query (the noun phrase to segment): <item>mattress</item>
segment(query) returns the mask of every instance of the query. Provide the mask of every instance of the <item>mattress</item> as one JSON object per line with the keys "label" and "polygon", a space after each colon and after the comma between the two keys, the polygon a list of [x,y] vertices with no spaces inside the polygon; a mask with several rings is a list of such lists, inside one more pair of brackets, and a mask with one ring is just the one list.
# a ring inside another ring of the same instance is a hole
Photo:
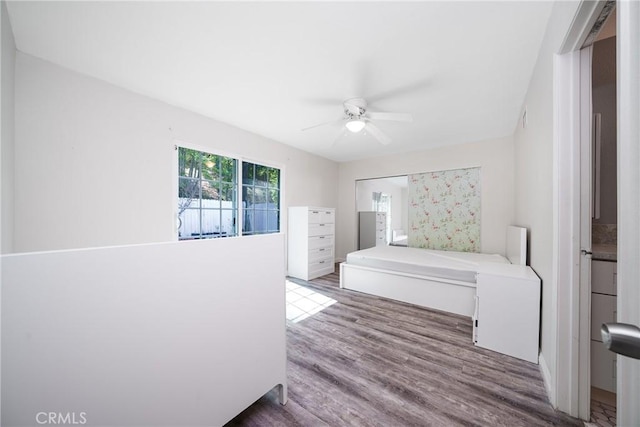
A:
{"label": "mattress", "polygon": [[349,253],[346,259],[347,264],[355,265],[443,279],[475,283],[479,265],[487,263],[511,263],[504,257],[497,254],[486,254],[435,250],[395,246],[377,246],[372,248]]}

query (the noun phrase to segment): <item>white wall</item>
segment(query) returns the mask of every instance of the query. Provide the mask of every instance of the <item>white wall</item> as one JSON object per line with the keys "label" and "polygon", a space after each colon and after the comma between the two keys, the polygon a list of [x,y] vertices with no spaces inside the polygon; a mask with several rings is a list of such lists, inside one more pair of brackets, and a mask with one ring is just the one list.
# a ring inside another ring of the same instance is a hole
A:
{"label": "white wall", "polygon": [[552,269],[554,241],[553,196],[554,161],[553,144],[554,109],[553,98],[553,56],[558,52],[571,24],[579,3],[575,2],[556,2],[553,9],[529,86],[525,102],[527,113],[527,127],[517,126],[514,136],[515,144],[515,224],[529,228],[529,261],[531,266],[542,280],[542,294],[541,363],[552,403],[555,401],[557,358],[557,312],[563,310],[568,311],[570,307],[558,307],[556,299],[557,286]]}
{"label": "white wall", "polygon": [[481,252],[505,254],[506,227],[512,223],[513,215],[513,178],[514,174],[513,163],[513,140],[510,136],[498,139],[484,141],[406,154],[401,154],[350,162],[341,163],[339,169],[339,202],[337,214],[336,253],[338,259],[344,259],[347,253],[356,250],[356,215],[355,180],[360,179],[400,175],[433,171],[475,167],[481,167]]}
{"label": "white wall", "polygon": [[[125,90],[96,79],[76,73],[28,55],[18,53],[16,61],[15,224],[14,249],[18,252],[167,241],[174,239],[174,143],[176,139],[219,152],[243,156],[250,160],[278,165],[284,168],[284,195],[286,205],[337,206],[338,164],[211,119]],[[283,230],[286,230],[286,206],[283,206]]]}
{"label": "white wall", "polygon": [[0,191],[1,199],[0,222],[0,253],[7,253],[12,251],[13,243],[13,230],[14,188],[14,93],[15,61],[16,49],[13,34],[6,7],[6,3],[2,0],[0,9],[1,21],[1,45],[0,74],[1,78],[0,97],[1,101],[0,110],[1,124],[0,122],[1,137],[0,155],[1,161],[1,187]]}

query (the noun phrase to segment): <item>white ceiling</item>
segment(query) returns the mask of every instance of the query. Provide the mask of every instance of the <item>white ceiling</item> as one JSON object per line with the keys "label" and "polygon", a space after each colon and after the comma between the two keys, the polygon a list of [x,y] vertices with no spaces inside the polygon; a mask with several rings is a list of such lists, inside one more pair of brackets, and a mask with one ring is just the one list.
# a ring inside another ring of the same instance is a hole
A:
{"label": "white ceiling", "polygon": [[[511,135],[516,126],[552,5],[546,1],[456,2],[87,2],[10,2],[8,6],[18,50],[63,66],[296,147],[338,161],[350,160]],[[371,110],[413,113],[414,123],[376,122],[394,141],[386,147],[365,134],[345,134],[340,124],[301,131],[305,127],[343,117],[342,100],[357,96],[367,98]]]}

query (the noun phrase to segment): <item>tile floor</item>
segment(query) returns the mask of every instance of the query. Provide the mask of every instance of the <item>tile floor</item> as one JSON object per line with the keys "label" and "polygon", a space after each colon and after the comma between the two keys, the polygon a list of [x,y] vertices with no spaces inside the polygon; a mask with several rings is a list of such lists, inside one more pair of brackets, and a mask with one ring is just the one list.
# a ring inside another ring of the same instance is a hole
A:
{"label": "tile floor", "polygon": [[332,299],[310,289],[287,280],[286,283],[286,319],[296,323],[309,317],[336,303],[336,300]]}
{"label": "tile floor", "polygon": [[585,426],[592,427],[616,427],[616,394],[593,387],[591,388],[591,418],[589,423],[585,423]]}
{"label": "tile floor", "polygon": [[598,427],[616,427],[616,407],[596,400],[591,400],[591,418],[590,423]]}

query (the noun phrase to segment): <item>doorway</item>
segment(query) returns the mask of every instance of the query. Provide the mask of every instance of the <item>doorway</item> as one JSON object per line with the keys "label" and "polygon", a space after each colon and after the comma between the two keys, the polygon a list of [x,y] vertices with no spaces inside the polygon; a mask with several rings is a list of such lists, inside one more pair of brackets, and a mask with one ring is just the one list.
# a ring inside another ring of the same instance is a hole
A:
{"label": "doorway", "polygon": [[[591,320],[591,225],[590,192],[591,165],[590,148],[581,147],[581,135],[590,134],[591,112],[585,117],[581,107],[592,104],[582,99],[580,87],[584,79],[583,70],[591,70],[591,62],[585,65],[580,50],[604,7],[612,2],[607,1],[581,2],[567,36],[554,62],[554,104],[555,118],[554,141],[557,179],[555,216],[558,260],[556,275],[558,282],[566,285],[558,288],[558,299],[570,309],[566,312],[559,312],[557,328],[558,340],[556,383],[551,387],[552,399],[562,410],[586,420],[590,419],[591,372],[590,367]],[[616,11],[617,159],[617,229],[617,321],[640,326],[640,198],[640,144],[640,127],[637,119],[640,112],[640,10],[640,2],[614,2]],[[640,360],[618,355],[616,359],[616,419],[618,425],[640,425],[640,406],[636,403],[640,392]]]}
{"label": "doorway", "polygon": [[606,349],[602,342],[600,330],[602,323],[617,322],[617,212],[618,208],[617,191],[617,96],[616,73],[616,15],[615,8],[609,10],[605,8],[604,12],[609,13],[591,45],[588,54],[591,58],[589,91],[591,102],[590,131],[591,165],[586,165],[590,171],[591,201],[591,210],[590,236],[586,240],[591,241],[590,284],[582,283],[590,287],[590,347],[588,356],[590,361],[590,421],[597,426],[616,426],[616,355]]}

